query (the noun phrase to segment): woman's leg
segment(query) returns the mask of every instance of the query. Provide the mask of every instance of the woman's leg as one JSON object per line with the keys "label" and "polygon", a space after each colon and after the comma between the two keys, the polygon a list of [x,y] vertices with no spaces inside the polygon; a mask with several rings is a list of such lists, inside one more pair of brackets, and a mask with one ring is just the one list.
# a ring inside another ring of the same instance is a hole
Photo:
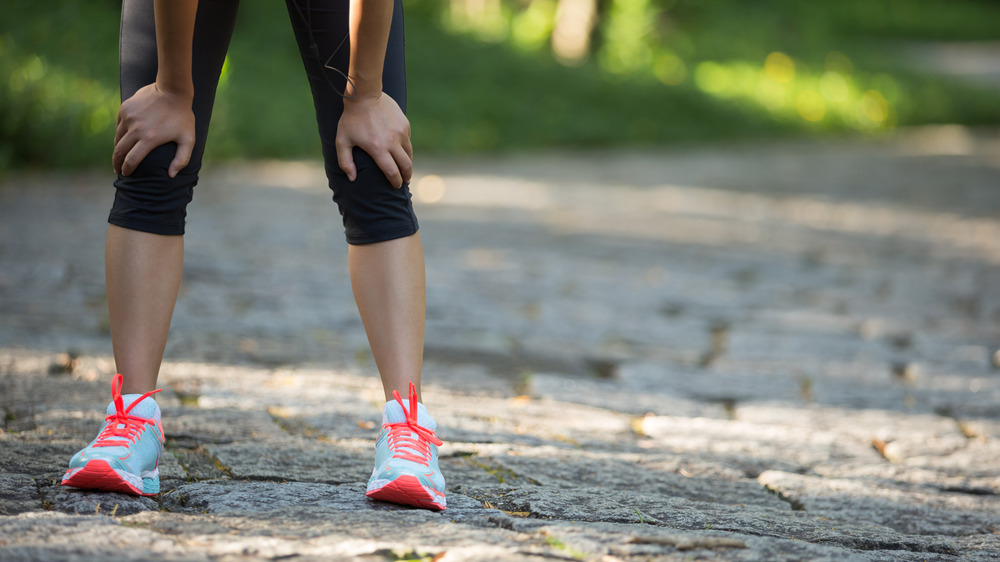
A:
{"label": "woman's leg", "polygon": [[[391,401],[393,389],[406,396],[410,380],[419,386],[424,342],[424,261],[416,217],[413,212],[408,186],[393,188],[369,155],[355,147],[354,154],[358,176],[355,182],[349,181],[338,165],[335,143],[338,123],[343,110],[344,75],[349,65],[350,42],[346,40],[349,30],[349,2],[285,0],[312,91],[328,178],[342,216],[348,243],[352,287],[382,381],[386,399]],[[396,0],[383,72],[383,89],[405,112],[406,98],[402,3]]]}
{"label": "woman's leg", "polygon": [[349,263],[352,286],[355,298],[381,378],[387,402],[393,399],[393,389],[406,396],[409,382],[414,382],[419,396],[424,340],[425,308],[425,275],[423,251],[419,233],[384,242],[349,246]]}
{"label": "woman's leg", "polygon": [[175,235],[165,236],[120,227],[112,224],[108,230],[105,261],[108,304],[112,340],[116,366],[119,373],[126,373],[122,389],[122,394],[140,394],[154,390],[166,343],[172,314],[180,285],[183,260],[183,236]]}
{"label": "woman's leg", "polygon": [[[192,107],[196,118],[196,143],[189,164],[174,178],[169,178],[166,170],[177,148],[172,142],[154,149],[130,176],[119,176],[115,182],[117,188],[106,245],[106,278],[112,341],[117,369],[124,377],[122,393],[144,393],[155,388],[180,283],[183,263],[183,235],[187,204],[191,201],[199,173],[217,86],[235,21],[238,2],[231,0],[200,0],[196,19],[193,43],[192,75],[195,91]],[[123,3],[120,48],[120,82],[123,101],[156,79],[157,59],[152,0],[127,0]]]}
{"label": "woman's leg", "polygon": [[[108,302],[114,352],[118,374],[112,381],[112,403],[107,407],[105,422],[96,439],[73,456],[61,483],[66,486],[155,496],[159,491],[158,465],[164,442],[159,407],[152,398],[181,278],[186,207],[196,184],[216,88],[238,7],[235,0],[200,0],[196,19],[192,63],[196,141],[189,164],[173,178],[166,173],[177,149],[172,142],[153,149],[130,176],[119,176],[115,182],[116,192],[106,244],[106,270]],[[121,99],[128,99],[139,89],[155,81],[157,69],[155,30],[152,0],[127,0],[123,2],[120,47]]]}
{"label": "woman's leg", "polygon": [[[416,385],[420,383],[424,338],[425,288],[423,252],[408,187],[394,188],[368,154],[356,147],[353,152],[358,177],[351,183],[338,165],[335,139],[343,106],[344,76],[326,66],[346,72],[349,63],[348,2],[286,0],[312,91],[328,178],[343,219],[349,248],[350,275],[355,297],[383,384],[387,402],[383,410],[383,421],[375,446],[375,466],[365,494],[371,498],[438,510],[446,508],[445,483],[437,462],[436,424],[419,400]],[[405,111],[405,68],[403,54],[402,1],[396,0],[383,71],[383,90]],[[395,400],[394,390],[409,400]]]}

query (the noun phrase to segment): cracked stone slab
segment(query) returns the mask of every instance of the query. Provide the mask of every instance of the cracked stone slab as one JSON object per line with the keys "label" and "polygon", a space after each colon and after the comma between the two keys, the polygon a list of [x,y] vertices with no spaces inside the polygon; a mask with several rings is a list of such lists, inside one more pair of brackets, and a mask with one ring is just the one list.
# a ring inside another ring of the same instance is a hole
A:
{"label": "cracked stone slab", "polygon": [[283,443],[236,443],[224,445],[206,445],[205,449],[236,479],[320,482],[336,484],[366,482],[371,473],[373,454],[367,450],[363,452],[355,448],[346,448],[337,444],[289,438]]}
{"label": "cracked stone slab", "polygon": [[[427,404],[438,424],[438,434],[444,441],[458,441],[492,443],[508,442],[529,445],[563,444],[568,446],[597,447],[616,446],[636,440],[629,426],[630,416],[604,409],[556,401],[525,398],[498,399],[486,397],[462,397],[440,392],[435,400],[448,406],[435,408],[434,401]],[[560,416],[551,416],[552,411],[560,411]]]}
{"label": "cracked stone slab", "polygon": [[792,474],[779,471],[766,471],[758,477],[760,483],[807,512],[846,521],[865,522],[887,527],[904,534],[957,536],[969,534],[985,534],[1000,530],[1000,496],[957,493],[941,494],[940,490],[893,485],[864,478],[849,479]]}
{"label": "cracked stone slab", "polygon": [[183,446],[195,446],[208,443],[230,443],[238,441],[280,441],[288,436],[275,422],[271,416],[258,405],[254,409],[244,410],[234,410],[224,407],[202,408],[171,408],[163,410],[162,423],[167,440]]}
{"label": "cracked stone slab", "polygon": [[[423,384],[425,388],[432,389],[439,387],[449,389],[455,392],[471,396],[515,397],[514,389],[509,381],[495,375],[488,369],[481,365],[473,363],[465,363],[453,364],[446,362],[438,361],[433,354],[428,354],[425,350],[424,363],[424,371],[432,375]],[[437,340],[446,340],[445,336],[439,336]],[[428,341],[432,341],[431,337],[428,333]]]}
{"label": "cracked stone slab", "polygon": [[862,479],[878,484],[885,484],[897,486],[908,486],[914,489],[978,496],[1000,496],[1000,475],[979,476],[963,472],[955,474],[945,469],[935,469],[918,466],[885,463],[883,464],[843,463],[841,464],[825,464],[813,466],[810,473],[824,477],[858,479]]}
{"label": "cracked stone slab", "polygon": [[30,474],[6,473],[0,473],[0,515],[14,515],[24,512],[41,510],[43,506],[35,479]]}
{"label": "cracked stone slab", "polygon": [[[59,484],[67,468],[69,459],[86,443],[30,443],[7,441],[3,443],[4,453],[0,457],[0,469],[10,472],[11,476],[26,471],[31,471],[33,483],[30,487],[37,498],[36,485],[41,492],[39,503],[43,501],[57,510],[69,513],[92,513],[103,510],[96,504],[101,503],[100,495],[64,487]],[[156,504],[147,498],[138,498],[121,494],[113,494],[114,499],[103,502],[109,513],[115,504],[120,504],[118,514],[127,514],[143,509],[156,509]],[[172,456],[166,453],[160,459],[159,467],[162,487],[172,481],[185,479],[184,471]],[[6,480],[2,483],[4,488],[18,485]],[[11,493],[25,494],[21,491]]]}
{"label": "cracked stone slab", "polygon": [[[870,560],[865,554],[834,545],[815,544],[804,541],[707,530],[680,531],[673,529],[665,529],[641,524],[547,521],[524,519],[517,522],[514,527],[523,531],[529,529],[536,533],[543,533],[564,544],[567,551],[590,555],[604,555],[616,559],[695,560],[699,559],[792,561],[810,560],[834,562]],[[743,543],[743,547],[723,546]],[[723,545],[712,545],[720,541]]]}
{"label": "cracked stone slab", "polygon": [[183,480],[170,479],[169,485],[161,477],[161,491],[165,491],[188,482],[192,482],[216,479],[227,479],[231,477],[231,472],[215,458],[202,446],[191,448],[170,447],[169,443],[165,454],[174,458],[181,467],[185,476]]}
{"label": "cracked stone slab", "polygon": [[953,476],[963,476],[980,479],[995,479],[998,475],[995,467],[996,459],[1000,458],[1000,440],[967,440],[962,447],[957,447],[946,454],[938,455],[931,453],[925,453],[906,458],[902,463],[907,466],[922,467],[940,471]]}
{"label": "cracked stone slab", "polygon": [[[500,470],[498,476],[528,476],[532,483],[549,489],[586,488],[627,491],[657,496],[686,498],[695,501],[740,505],[755,505],[787,510],[787,504],[774,496],[756,482],[746,478],[735,481],[696,477],[658,470],[656,466],[643,463],[643,456],[638,454],[622,455],[590,453],[585,451],[568,450],[549,447],[537,447],[507,455],[478,456],[475,460],[481,463],[488,463]],[[517,485],[517,479],[508,478],[500,484]]]}
{"label": "cracked stone slab", "polygon": [[637,420],[637,431],[649,437],[648,448],[652,450],[668,450],[704,459],[713,458],[744,469],[749,473],[773,468],[793,472],[800,472],[815,464],[832,461],[857,460],[877,463],[885,462],[869,442],[833,431],[798,426],[790,419],[785,423],[758,423],[740,420],[724,420],[704,418],[687,418],[675,416],[648,416]]}
{"label": "cracked stone slab", "polygon": [[[206,501],[204,495],[193,490],[183,510],[207,510],[211,535],[198,537],[201,544],[219,543],[227,538],[259,555],[276,555],[291,551],[285,541],[294,537],[301,541],[294,552],[308,557],[317,545],[332,538],[329,533],[341,534],[339,541],[361,550],[365,548],[364,541],[379,540],[385,544],[387,535],[394,537],[392,542],[405,544],[416,536],[425,540],[445,535],[445,542],[423,548],[423,552],[447,552],[458,559],[474,559],[487,553],[505,560],[516,560],[529,553],[542,554],[547,546],[550,555],[569,554],[636,556],[667,556],[678,551],[675,547],[656,542],[655,537],[676,537],[678,533],[644,525],[569,522],[511,518],[495,510],[481,510],[475,503],[466,508],[456,506],[443,513],[460,523],[441,523],[439,515],[417,510],[396,510],[388,512],[405,518],[406,526],[399,529],[400,520],[391,517],[387,520],[385,511],[364,512],[366,517],[359,517],[352,510],[360,506],[355,496],[362,490],[343,486],[336,492],[324,493],[325,498],[308,502],[301,513],[289,513],[289,506],[296,504],[303,492],[316,495],[310,484],[292,492],[292,500],[270,503],[273,492],[258,489],[269,506],[262,514],[241,502],[252,499],[233,495],[234,487]],[[807,554],[820,559],[861,559],[842,548],[814,545],[799,541],[754,537],[746,541],[757,555],[774,555],[775,559],[793,560]],[[132,517],[169,534],[181,534],[197,520],[189,515],[185,524],[172,520],[169,514],[151,513]],[[732,557],[737,552],[731,548],[707,548],[684,551],[687,556],[714,553],[726,559],[755,559],[749,556]],[[478,551],[456,546],[469,540],[470,534],[494,550]],[[716,532],[695,531],[681,534],[692,541],[720,535]],[[284,539],[268,543],[253,537],[259,534]],[[506,533],[474,531],[496,527],[510,531]],[[238,529],[242,539],[232,539],[230,531]],[[729,533],[721,535],[742,539],[742,535]],[[271,487],[275,483],[257,483]],[[352,514],[345,518],[344,510]],[[225,505],[218,501],[227,498]]]}
{"label": "cracked stone slab", "polygon": [[503,509],[516,512],[528,512],[532,518],[623,523],[650,523],[685,530],[702,530],[709,529],[835,545],[857,550],[903,550],[954,555],[956,547],[944,538],[933,536],[909,535],[863,523],[857,523],[820,516],[801,511],[767,509],[755,506],[734,506],[690,501],[679,498],[658,497],[635,493],[587,489],[562,490],[553,494],[547,490],[521,489],[480,490],[476,497],[488,497]]}
{"label": "cracked stone slab", "polygon": [[204,482],[185,485],[160,496],[161,504],[167,510],[185,512],[199,512],[220,514],[257,513],[282,509],[307,511],[312,510],[317,513],[367,511],[377,512],[402,511],[412,513],[411,517],[430,517],[434,520],[440,520],[443,515],[451,517],[470,510],[481,511],[482,507],[480,503],[461,494],[450,494],[448,511],[438,513],[369,500],[365,496],[364,484],[333,485],[324,483],[247,481],[229,481],[225,482]]}
{"label": "cracked stone slab", "polygon": [[0,439],[0,447],[3,451],[0,455],[0,472],[14,474],[31,474],[35,479],[60,481],[63,474],[67,469],[70,458],[87,442],[78,443],[56,442],[41,442],[7,439]]}
{"label": "cracked stone slab", "polygon": [[[0,440],[0,444],[3,448],[3,453],[0,457],[0,470],[11,473],[30,474],[49,483],[58,483],[68,467],[69,460],[78,450],[87,445],[87,441],[67,442],[62,441],[42,442],[31,442],[8,440]],[[185,478],[184,471],[172,456],[165,454],[161,456],[159,467],[161,479]]]}
{"label": "cracked stone slab", "polygon": [[159,506],[155,500],[149,497],[138,496],[114,492],[103,492],[83,490],[59,486],[51,486],[43,489],[43,499],[53,510],[69,514],[123,516],[145,511],[153,511],[158,510]]}
{"label": "cracked stone slab", "polygon": [[[2,350],[0,354],[0,364],[9,367],[0,372],[0,405],[11,414],[24,414],[28,417],[37,417],[47,412],[69,410],[92,411],[103,420],[104,414],[103,407],[110,401],[110,379],[97,381],[81,375],[62,374],[58,375],[46,374],[56,354],[43,353],[32,356],[17,350]],[[45,428],[59,431],[58,423],[49,423]],[[88,362],[100,362],[85,357]]]}
{"label": "cracked stone slab", "polygon": [[1000,535],[993,533],[986,535],[972,535],[957,537],[951,540],[960,548],[960,553],[963,559],[978,560],[996,560],[1000,551]]}
{"label": "cracked stone slab", "polygon": [[[242,538],[233,539],[229,534],[201,541],[225,543],[228,549],[233,543],[255,550],[262,547],[245,546],[262,542],[253,535],[282,536],[280,552],[266,556],[283,555],[293,551],[308,556],[314,554],[311,543],[322,543],[324,551],[336,544],[350,547],[353,555],[380,550],[371,546],[373,540],[393,547],[416,541],[427,546],[413,548],[420,552],[449,552],[457,545],[454,555],[461,559],[472,559],[483,554],[470,545],[489,545],[501,559],[520,559],[519,551],[529,553],[552,549],[542,540],[526,546],[518,544],[526,539],[495,533],[498,524],[490,521],[507,517],[484,510],[478,501],[459,494],[449,494],[449,510],[437,513],[365,499],[363,485],[346,485],[336,486],[314,483],[240,482],[212,483],[206,482],[184,486],[162,496],[162,506],[169,511],[185,514],[203,514],[219,525],[238,528]],[[157,525],[183,532],[183,528],[167,520]],[[164,521],[165,515],[152,515],[158,521]],[[305,540],[291,541],[297,536]],[[345,533],[355,541],[346,540]]]}
{"label": "cracked stone slab", "polygon": [[852,409],[824,406],[804,407],[793,407],[778,403],[760,404],[746,404],[738,409],[737,419],[754,423],[790,425],[835,433],[860,443],[870,443],[878,439],[886,444],[882,454],[894,462],[904,462],[911,457],[923,456],[944,457],[970,446],[969,438],[961,432],[959,424],[952,419],[934,414],[894,412],[890,410]]}
{"label": "cracked stone slab", "polygon": [[738,482],[748,478],[753,479],[760,473],[759,467],[755,464],[745,463],[741,460],[737,460],[703,457],[693,455],[672,453],[668,451],[656,452],[652,451],[642,455],[642,466],[647,467],[652,470],[689,477],[705,478],[719,481]]}
{"label": "cracked stone slab", "polygon": [[260,513],[191,514],[150,512],[124,518],[125,524],[162,533],[213,557],[239,555],[265,559],[288,557],[306,560],[350,559],[379,561],[417,556],[465,561],[490,560],[520,561],[559,556],[560,551],[552,546],[538,533],[513,531],[486,520],[456,522],[438,517],[424,518],[418,510],[363,512],[344,512],[325,510],[308,510],[299,515],[287,507]]}
{"label": "cracked stone slab", "polygon": [[[621,385],[636,394],[669,392],[674,396],[696,402],[743,401],[753,401],[767,398],[794,402],[800,399],[799,379],[792,370],[770,368],[749,374],[747,364],[733,359],[739,368],[730,369],[716,365],[709,369],[696,365],[675,365],[662,362],[632,362],[624,364],[620,370]],[[662,412],[663,415],[690,415],[683,410],[676,412]]]}
{"label": "cracked stone slab", "polygon": [[98,559],[136,561],[157,559],[164,560],[208,560],[209,558],[163,534],[129,526],[113,518],[101,515],[71,515],[49,512],[23,514],[15,517],[0,517],[0,553],[4,560],[15,561],[49,560],[54,561],[81,561]]}
{"label": "cracked stone slab", "polygon": [[492,461],[492,457],[479,455],[463,455],[461,456],[443,456],[439,458],[439,466],[445,476],[447,489],[449,491],[461,492],[465,489],[471,487],[493,486],[499,484],[524,485],[537,485],[537,481],[527,475],[514,472],[499,464]]}
{"label": "cracked stone slab", "polygon": [[36,414],[34,420],[37,425],[33,431],[25,435],[45,436],[45,440],[50,442],[71,441],[87,443],[96,436],[105,418],[105,411],[102,407],[84,408],[72,405],[66,405],[65,409],[56,407]]}
{"label": "cracked stone slab", "polygon": [[532,375],[530,383],[531,394],[537,397],[576,403],[634,415],[643,415],[649,413],[661,415],[674,415],[690,417],[706,417],[723,418],[727,417],[725,410],[720,404],[689,399],[679,396],[674,389],[663,381],[654,389],[637,389],[629,386],[627,376],[623,373],[611,381],[592,380],[562,375],[540,373]]}

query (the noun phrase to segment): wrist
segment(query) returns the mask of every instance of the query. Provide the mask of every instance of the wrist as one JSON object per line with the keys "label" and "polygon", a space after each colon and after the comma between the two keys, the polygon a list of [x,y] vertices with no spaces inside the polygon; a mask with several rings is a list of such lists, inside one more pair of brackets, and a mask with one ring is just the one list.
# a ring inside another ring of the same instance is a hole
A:
{"label": "wrist", "polygon": [[380,92],[372,94],[358,94],[352,95],[347,92],[343,99],[345,108],[353,108],[370,105],[378,101],[382,94]]}
{"label": "wrist", "polygon": [[179,98],[193,99],[194,95],[194,89],[192,81],[189,77],[185,78],[165,76],[158,73],[155,85],[160,92]]}
{"label": "wrist", "polygon": [[345,99],[376,99],[382,95],[382,84],[381,80],[370,80],[362,77],[350,76],[345,91]]}

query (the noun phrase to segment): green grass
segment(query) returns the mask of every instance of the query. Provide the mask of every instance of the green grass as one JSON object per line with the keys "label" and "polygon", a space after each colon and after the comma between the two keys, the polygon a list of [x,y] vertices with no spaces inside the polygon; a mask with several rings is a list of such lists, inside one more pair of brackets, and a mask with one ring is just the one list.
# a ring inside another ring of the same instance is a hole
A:
{"label": "green grass", "polygon": [[29,166],[92,166],[99,162],[110,166],[110,153],[113,136],[114,113],[117,109],[117,57],[118,11],[108,1],[92,4],[61,3],[59,9],[25,0],[5,4],[6,17],[0,20],[0,162],[0,169]]}
{"label": "green grass", "polygon": [[[656,18],[604,21],[595,34],[594,56],[571,69],[554,60],[544,41],[527,48],[507,27],[484,41],[473,27],[460,31],[445,21],[446,0],[406,0],[409,113],[417,152],[457,152],[528,149],[551,146],[588,147],[707,142],[743,138],[890,130],[899,126],[932,123],[1000,124],[996,94],[903,68],[894,48],[905,40],[987,40],[1000,38],[1000,5],[986,0],[838,0],[749,2],[734,0],[634,0]],[[107,0],[50,4],[27,0],[8,0],[0,31],[0,169],[103,166],[109,161],[117,99],[117,43],[120,4]],[[319,144],[308,88],[282,2],[244,2],[214,114],[207,159],[319,157]],[[625,30],[621,44],[601,40],[611,22]],[[657,21],[650,34],[627,34],[635,22]],[[504,0],[507,15],[514,18],[528,3]],[[790,63],[793,74],[772,73],[785,67],[765,64],[765,60]],[[831,90],[844,94],[834,102],[827,95]],[[616,6],[627,0],[608,0],[601,5]],[[613,52],[635,54],[614,60]],[[775,51],[786,56],[767,59]]]}

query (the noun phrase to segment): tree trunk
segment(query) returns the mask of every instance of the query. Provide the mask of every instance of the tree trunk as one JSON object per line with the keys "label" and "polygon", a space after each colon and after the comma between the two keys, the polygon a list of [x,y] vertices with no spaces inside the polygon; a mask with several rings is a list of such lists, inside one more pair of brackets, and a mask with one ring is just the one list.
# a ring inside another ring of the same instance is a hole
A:
{"label": "tree trunk", "polygon": [[557,58],[565,64],[579,64],[589,56],[590,48],[591,32],[596,22],[597,0],[558,0],[555,22],[552,37],[552,49]]}

